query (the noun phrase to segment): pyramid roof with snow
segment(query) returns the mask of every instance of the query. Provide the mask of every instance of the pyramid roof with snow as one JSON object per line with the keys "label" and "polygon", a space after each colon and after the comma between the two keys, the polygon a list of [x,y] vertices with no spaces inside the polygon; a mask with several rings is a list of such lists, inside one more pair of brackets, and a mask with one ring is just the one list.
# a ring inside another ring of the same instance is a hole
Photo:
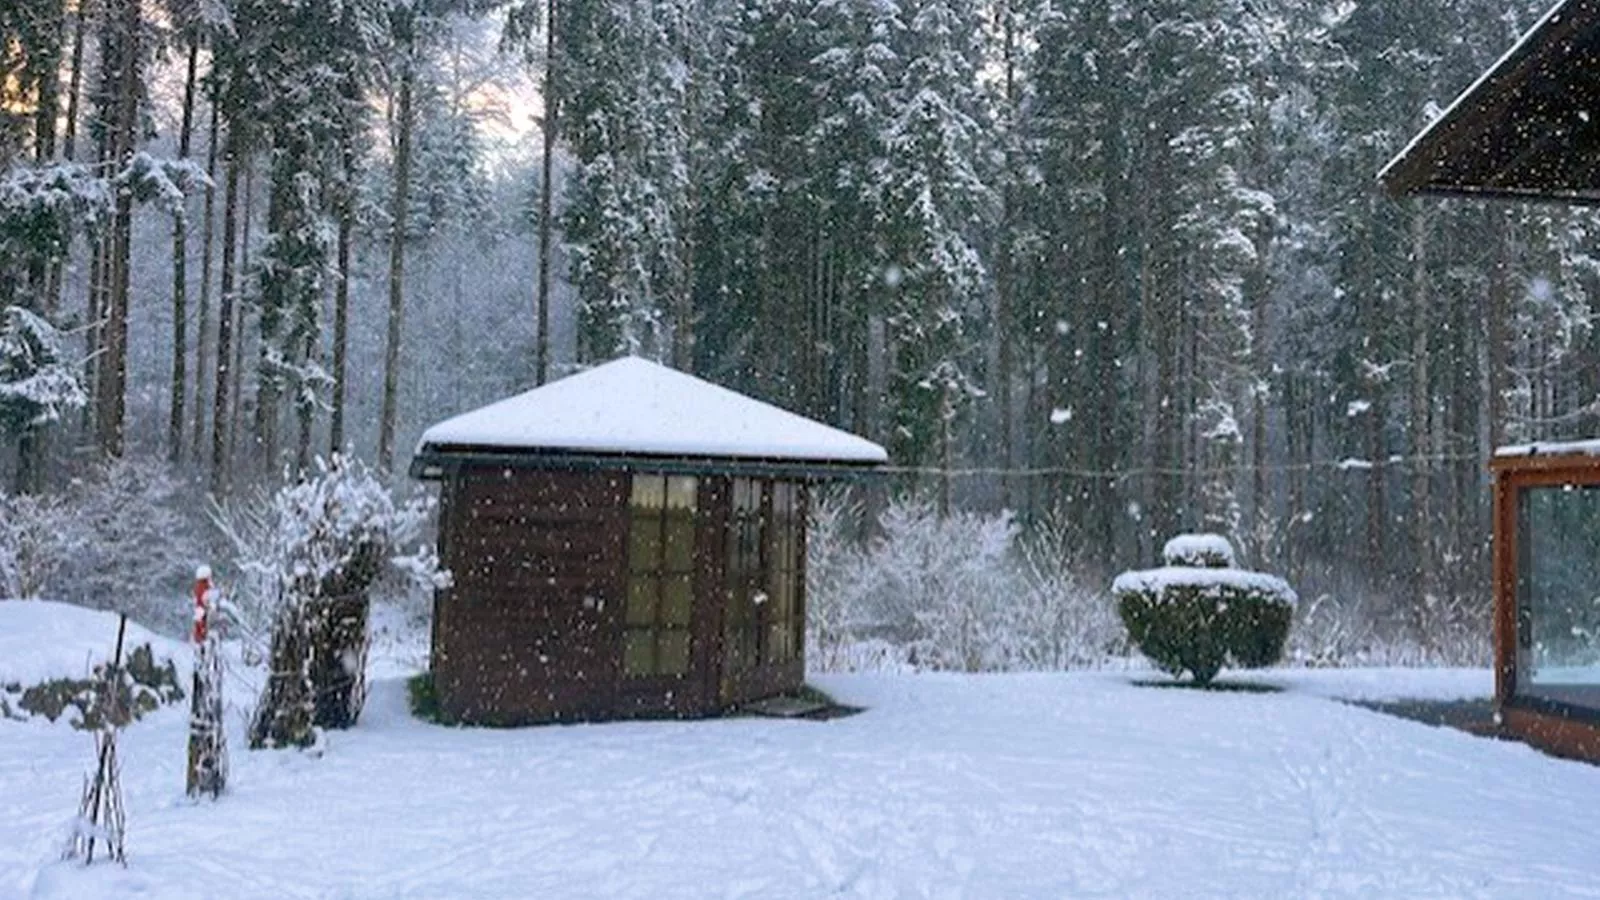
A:
{"label": "pyramid roof with snow", "polygon": [[711,468],[735,470],[751,466],[796,470],[874,467],[887,461],[886,451],[875,443],[667,367],[637,357],[624,357],[432,425],[421,437],[411,472],[419,478],[438,477],[442,462],[466,456],[505,457],[557,466],[617,464],[632,458],[722,461]]}
{"label": "pyramid roof with snow", "polygon": [[1600,0],[1560,0],[1529,31],[1408,144],[1381,172],[1378,178],[1391,195],[1429,194],[1600,204],[1600,67]]}

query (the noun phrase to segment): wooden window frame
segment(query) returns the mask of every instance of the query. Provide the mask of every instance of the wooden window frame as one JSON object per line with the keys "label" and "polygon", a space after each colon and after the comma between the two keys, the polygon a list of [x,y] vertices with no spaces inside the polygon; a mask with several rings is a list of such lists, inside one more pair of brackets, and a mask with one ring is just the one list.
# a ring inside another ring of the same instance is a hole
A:
{"label": "wooden window frame", "polygon": [[[686,678],[694,669],[692,650],[697,549],[695,545],[698,525],[700,480],[695,476],[647,472],[634,474],[630,480],[627,588],[623,612],[621,672],[630,681],[657,678]],[[669,618],[669,588],[674,582],[687,587],[680,622]],[[654,527],[653,559],[637,559],[641,526]],[[681,566],[675,565],[672,532],[675,525],[681,527],[689,543]],[[635,619],[635,595],[641,584],[649,594],[650,616],[644,620]],[[637,667],[633,647],[641,635],[649,644],[649,666]],[[669,641],[681,641],[681,665],[666,665]],[[674,485],[687,494],[687,503],[673,505]]]}
{"label": "wooden window frame", "polygon": [[[802,518],[804,510],[804,485],[798,481],[737,476],[731,479],[727,539],[727,588],[729,592],[729,630],[740,633],[731,639],[742,646],[730,647],[730,660],[738,670],[753,670],[791,664],[803,654],[804,611]],[[757,591],[764,599],[755,601]]]}

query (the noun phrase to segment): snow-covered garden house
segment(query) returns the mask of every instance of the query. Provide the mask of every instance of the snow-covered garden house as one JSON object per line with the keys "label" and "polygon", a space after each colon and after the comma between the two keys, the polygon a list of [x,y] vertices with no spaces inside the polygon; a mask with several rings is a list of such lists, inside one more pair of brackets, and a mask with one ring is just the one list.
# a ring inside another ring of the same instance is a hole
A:
{"label": "snow-covered garden house", "polygon": [[453,721],[508,724],[645,716],[702,716],[803,686],[807,487],[820,479],[868,473],[888,460],[879,445],[655,363],[628,356],[439,423],[424,432],[410,470],[413,477],[441,482],[439,554],[454,582],[435,599],[430,671],[441,714]]}
{"label": "snow-covered garden house", "polygon": [[[1497,709],[1507,730],[1558,752],[1600,761],[1600,441],[1501,447],[1490,464],[1494,479],[1494,631]],[[1600,203],[1600,1],[1563,0],[1385,168],[1379,177],[1392,195],[1429,194],[1585,204]]]}

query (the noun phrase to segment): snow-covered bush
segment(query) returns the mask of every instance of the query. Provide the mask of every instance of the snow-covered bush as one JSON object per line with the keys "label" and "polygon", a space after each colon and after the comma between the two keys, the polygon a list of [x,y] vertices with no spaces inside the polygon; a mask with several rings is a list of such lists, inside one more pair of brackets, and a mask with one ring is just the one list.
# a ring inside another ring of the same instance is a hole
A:
{"label": "snow-covered bush", "polygon": [[1458,599],[1452,602],[1433,600],[1425,609],[1406,615],[1384,614],[1383,605],[1359,589],[1349,588],[1335,592],[1321,593],[1300,603],[1285,656],[1289,664],[1311,667],[1376,666],[1451,666],[1484,667],[1491,664],[1492,642],[1484,637],[1491,632],[1487,598]]}
{"label": "snow-covered bush", "polygon": [[57,498],[42,496],[10,496],[0,493],[0,599],[14,598],[31,599],[45,596],[55,574],[67,559],[60,537],[71,523],[67,510]]}
{"label": "snow-covered bush", "polygon": [[861,506],[848,500],[841,494],[815,493],[810,504],[806,548],[806,641],[808,666],[819,671],[852,671],[851,655],[853,618],[860,608],[862,574],[859,570],[862,557],[852,539],[851,524],[862,516]]}
{"label": "snow-covered bush", "polygon": [[357,720],[364,700],[369,591],[384,577],[402,577],[436,586],[443,579],[429,547],[407,556],[402,550],[416,539],[429,507],[423,500],[398,505],[376,476],[358,461],[336,456],[331,462],[319,462],[316,474],[275,493],[256,536],[265,543],[240,548],[239,567],[264,578],[274,593],[269,679],[250,729],[251,746],[305,746],[315,739],[314,726],[345,727]]}
{"label": "snow-covered bush", "polygon": [[1184,536],[1169,543],[1163,554],[1168,565],[1156,569],[1124,572],[1111,585],[1119,613],[1134,645],[1161,669],[1175,675],[1189,672],[1197,684],[1209,683],[1225,663],[1247,668],[1269,666],[1281,659],[1297,597],[1285,581],[1274,576],[1232,568],[1232,547],[1216,535]]}
{"label": "snow-covered bush", "polygon": [[53,538],[61,562],[49,584],[49,597],[96,609],[118,610],[165,633],[181,634],[191,614],[184,600],[196,562],[206,557],[198,488],[177,477],[163,461],[131,457],[100,464],[72,483],[60,500],[68,519]]}
{"label": "snow-covered bush", "polygon": [[979,671],[1064,668],[1102,663],[1116,639],[1115,622],[1102,602],[1078,584],[1066,567],[1066,550],[1058,529],[1045,529],[1025,538],[1011,515],[962,513],[941,517],[931,505],[914,501],[893,502],[879,518],[880,535],[863,546],[852,540],[850,524],[859,511],[825,496],[814,504],[808,540],[808,655],[811,666],[820,670],[915,667],[944,670]]}
{"label": "snow-covered bush", "polygon": [[198,490],[176,476],[163,463],[151,459],[129,458],[96,465],[57,495],[0,496],[0,596],[44,597],[94,609],[117,610],[166,634],[183,632],[190,611],[183,600],[195,562],[206,555],[199,516]]}
{"label": "snow-covered bush", "polygon": [[1074,572],[1074,549],[1066,522],[1052,516],[1019,538],[1015,558],[1025,590],[1013,610],[1013,632],[1027,638],[1016,643],[1017,653],[1011,668],[1047,671],[1102,666],[1111,658],[1127,656],[1128,647],[1115,611]]}

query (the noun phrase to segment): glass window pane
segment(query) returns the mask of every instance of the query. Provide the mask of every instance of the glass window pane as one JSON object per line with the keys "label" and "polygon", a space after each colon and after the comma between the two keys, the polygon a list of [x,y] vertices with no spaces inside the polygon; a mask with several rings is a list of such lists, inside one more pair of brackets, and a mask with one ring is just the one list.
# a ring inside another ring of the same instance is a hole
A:
{"label": "glass window pane", "polygon": [[1570,486],[1527,489],[1519,496],[1518,563],[1518,693],[1600,710],[1600,488]]}
{"label": "glass window pane", "polygon": [[655,623],[658,586],[658,581],[651,577],[634,576],[630,578],[626,620],[628,625],[649,625]]}
{"label": "glass window pane", "polygon": [[669,515],[665,522],[666,538],[666,569],[675,572],[692,572],[695,534],[695,522],[689,515]]}
{"label": "glass window pane", "polygon": [[666,505],[668,509],[691,510],[696,508],[697,479],[693,476],[668,476],[666,483]]}
{"label": "glass window pane", "polygon": [[644,629],[628,629],[625,634],[624,663],[624,673],[629,676],[653,675],[655,668],[655,644],[653,631]]}
{"label": "glass window pane", "polygon": [[690,623],[692,603],[692,576],[670,576],[664,580],[663,589],[661,622],[666,625],[685,627]]}
{"label": "glass window pane", "polygon": [[659,636],[659,673],[672,675],[683,674],[688,671],[689,659],[689,634],[687,630],[670,629],[661,632]]}
{"label": "glass window pane", "polygon": [[633,475],[632,484],[632,505],[639,508],[660,509],[665,505],[665,478],[659,475],[647,474]]}
{"label": "glass window pane", "polygon": [[655,515],[646,513],[634,515],[630,533],[629,566],[633,572],[644,572],[659,571],[661,563],[661,552],[660,521]]}

